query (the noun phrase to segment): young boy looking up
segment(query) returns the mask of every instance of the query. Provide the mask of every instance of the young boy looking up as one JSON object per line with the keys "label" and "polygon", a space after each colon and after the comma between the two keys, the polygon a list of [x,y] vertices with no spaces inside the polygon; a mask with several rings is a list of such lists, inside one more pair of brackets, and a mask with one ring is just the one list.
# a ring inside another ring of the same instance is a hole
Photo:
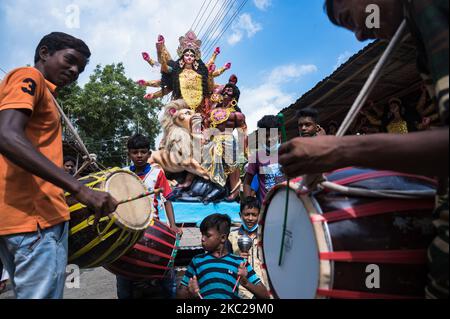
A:
{"label": "young boy looking up", "polygon": [[[233,253],[247,260],[263,283],[267,288],[267,275],[262,266],[263,262],[260,258],[258,247],[259,241],[257,234],[261,207],[257,199],[253,197],[248,197],[242,201],[241,206],[240,215],[242,222],[242,226],[238,229],[231,232],[229,238],[232,248]],[[248,252],[242,252],[239,248],[238,242],[240,237],[244,235],[248,236],[253,240],[253,244]],[[240,287],[239,294],[242,299],[250,299],[255,298],[253,294],[243,287]]]}
{"label": "young boy looking up", "polygon": [[[228,242],[228,237],[230,232],[231,220],[228,215],[216,214],[209,216],[202,221],[200,228],[202,235],[202,245],[206,253],[193,258],[182,280],[181,285],[178,291],[178,298],[183,299],[239,299],[238,291],[240,284],[257,297],[264,300],[270,298],[267,290],[250,265],[245,266],[245,262],[243,258],[232,254],[226,247]],[[233,291],[239,277],[239,281],[235,291]]]}
{"label": "young boy looking up", "polygon": [[76,199],[94,212],[97,222],[100,218],[114,212],[118,204],[109,193],[96,191],[87,187],[63,170],[62,124],[54,98],[57,88],[66,86],[74,82],[83,71],[91,54],[88,47],[83,41],[64,33],[54,32],[44,37],[37,46],[35,54],[35,66],[18,68],[8,73],[0,84],[0,208],[1,215],[0,230],[0,258],[8,272],[17,298],[34,299],[62,298],[64,289],[68,249],[68,222],[70,215],[63,189],[73,194]]}

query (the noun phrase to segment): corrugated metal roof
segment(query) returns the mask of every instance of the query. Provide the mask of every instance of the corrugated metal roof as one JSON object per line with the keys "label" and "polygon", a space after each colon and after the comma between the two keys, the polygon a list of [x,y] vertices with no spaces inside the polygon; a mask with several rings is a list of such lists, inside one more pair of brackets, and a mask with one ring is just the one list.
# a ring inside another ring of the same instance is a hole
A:
{"label": "corrugated metal roof", "polygon": [[[320,123],[325,126],[331,120],[340,123],[344,118],[388,44],[381,41],[374,41],[353,56],[330,75],[318,83],[310,90],[304,94],[294,103],[281,111],[287,119],[288,136],[293,137],[297,135],[296,112],[301,109],[308,107],[313,107],[319,111]],[[390,60],[383,70],[383,74],[369,98],[377,104],[384,104],[390,97],[394,96],[408,100],[411,94],[416,94],[422,80],[416,68],[416,53],[415,46],[409,36],[394,53]]]}

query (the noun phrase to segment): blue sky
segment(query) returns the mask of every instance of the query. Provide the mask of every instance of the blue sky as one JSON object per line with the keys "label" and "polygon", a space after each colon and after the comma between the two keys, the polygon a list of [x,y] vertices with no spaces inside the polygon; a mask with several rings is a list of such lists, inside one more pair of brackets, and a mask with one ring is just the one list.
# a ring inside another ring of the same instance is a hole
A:
{"label": "blue sky", "polygon": [[[232,61],[232,69],[215,82],[226,83],[230,74],[235,73],[239,78],[239,86],[242,92],[240,105],[246,114],[250,130],[254,129],[259,118],[267,114],[274,114],[288,106],[325,77],[332,73],[334,69],[367,44],[358,42],[350,32],[333,26],[328,20],[323,10],[323,0],[249,0],[226,33],[219,41],[222,53],[217,60],[218,67]],[[33,62],[34,50],[42,36],[53,31],[63,31],[84,39],[93,53],[90,65],[80,77],[80,84],[86,83],[95,65],[119,62],[124,63],[128,77],[135,79],[158,79],[158,70],[149,68],[141,59],[141,51],[148,51],[154,58],[156,54],[154,44],[158,34],[165,35],[169,50],[175,57],[179,36],[184,35],[191,26],[205,0],[182,1],[178,0],[73,0],[69,1],[55,0],[1,0],[0,5],[0,68],[7,71]],[[211,17],[219,10],[224,0],[212,0],[209,9],[202,22],[207,27],[212,20],[206,20],[206,16],[219,1]],[[79,26],[70,23],[74,7],[68,5],[74,5],[80,13]],[[0,79],[5,75],[0,70]]]}

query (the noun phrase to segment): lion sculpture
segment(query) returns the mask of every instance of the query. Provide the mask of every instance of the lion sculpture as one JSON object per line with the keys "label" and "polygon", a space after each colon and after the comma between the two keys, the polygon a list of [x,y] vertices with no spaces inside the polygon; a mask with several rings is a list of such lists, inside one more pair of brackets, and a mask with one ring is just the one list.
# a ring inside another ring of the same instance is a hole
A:
{"label": "lion sculpture", "polygon": [[203,145],[201,128],[202,122],[202,116],[193,112],[188,106],[185,101],[180,99],[172,101],[164,107],[164,112],[160,121],[163,129],[163,139],[161,142],[159,151],[153,152],[148,162],[158,164],[166,171],[172,173],[180,173],[186,171],[207,180],[211,179],[210,178],[208,171],[203,168],[200,163],[201,159],[201,154],[195,154],[193,150],[201,150]]}

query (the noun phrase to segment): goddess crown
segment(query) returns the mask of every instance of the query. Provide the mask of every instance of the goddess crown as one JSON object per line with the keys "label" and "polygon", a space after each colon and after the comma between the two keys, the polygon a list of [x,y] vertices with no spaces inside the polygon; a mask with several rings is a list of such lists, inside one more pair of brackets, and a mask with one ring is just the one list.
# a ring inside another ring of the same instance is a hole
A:
{"label": "goddess crown", "polygon": [[196,59],[199,60],[201,59],[201,53],[200,49],[202,42],[202,41],[198,39],[195,33],[191,30],[186,33],[186,35],[179,38],[180,45],[179,46],[177,52],[180,58],[183,56],[183,52],[188,49],[190,49],[194,51],[196,56]]}

